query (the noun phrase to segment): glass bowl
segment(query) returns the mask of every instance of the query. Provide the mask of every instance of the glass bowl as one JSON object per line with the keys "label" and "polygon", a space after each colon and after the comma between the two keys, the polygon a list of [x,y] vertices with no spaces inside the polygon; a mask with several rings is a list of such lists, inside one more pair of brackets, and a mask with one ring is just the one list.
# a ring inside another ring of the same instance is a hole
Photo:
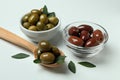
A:
{"label": "glass bowl", "polygon": [[[63,33],[63,37],[65,44],[69,49],[69,50],[77,56],[82,57],[91,57],[97,54],[102,50],[103,50],[103,49],[105,45],[108,40],[108,34],[106,30],[105,31],[105,27],[104,29],[101,25],[91,22],[83,21],[77,21],[79,22],[74,22],[69,24],[64,28]],[[76,27],[80,25],[83,25],[84,24],[92,26],[94,30],[98,29],[102,31],[104,38],[104,39],[99,45],[91,47],[87,47],[77,46],[69,42],[68,39],[70,36],[68,33],[68,31],[72,26],[76,26]]]}

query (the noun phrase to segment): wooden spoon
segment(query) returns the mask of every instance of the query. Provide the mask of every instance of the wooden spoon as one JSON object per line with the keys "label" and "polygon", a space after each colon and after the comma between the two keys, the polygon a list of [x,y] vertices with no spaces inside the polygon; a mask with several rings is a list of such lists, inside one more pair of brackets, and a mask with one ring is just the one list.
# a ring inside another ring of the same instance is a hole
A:
{"label": "wooden spoon", "polygon": [[[3,39],[12,43],[19,46],[24,48],[30,51],[34,54],[35,60],[37,58],[38,54],[38,47],[24,39],[19,36],[18,36],[15,34],[1,27],[0,28],[0,39]],[[41,62],[41,65],[48,67],[57,67],[61,65],[57,63],[49,64],[42,64]],[[60,53],[63,57],[64,55],[64,54],[61,50]]]}

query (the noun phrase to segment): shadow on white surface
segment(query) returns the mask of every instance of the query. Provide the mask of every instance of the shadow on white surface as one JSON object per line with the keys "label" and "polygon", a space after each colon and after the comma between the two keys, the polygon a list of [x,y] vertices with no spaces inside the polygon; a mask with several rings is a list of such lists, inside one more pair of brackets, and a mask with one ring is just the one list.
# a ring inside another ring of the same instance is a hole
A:
{"label": "shadow on white surface", "polygon": [[75,57],[79,59],[78,60],[82,61],[80,60],[85,61],[86,61],[94,63],[98,65],[107,64],[108,64],[111,59],[111,56],[114,54],[111,54],[112,51],[110,47],[106,45],[103,50],[99,53],[92,57],[85,58]]}
{"label": "shadow on white surface", "polygon": [[15,44],[3,39],[0,40],[2,40],[9,44],[9,46],[14,46],[16,49],[16,47],[22,49],[24,50],[22,51],[26,51],[32,54],[34,54],[32,52],[22,47]]}
{"label": "shadow on white surface", "polygon": [[68,73],[69,70],[67,68],[67,63],[62,64],[61,66],[54,68],[49,68],[44,66],[40,65],[40,68],[42,66],[43,69],[52,73],[64,74],[68,74],[69,72]]}

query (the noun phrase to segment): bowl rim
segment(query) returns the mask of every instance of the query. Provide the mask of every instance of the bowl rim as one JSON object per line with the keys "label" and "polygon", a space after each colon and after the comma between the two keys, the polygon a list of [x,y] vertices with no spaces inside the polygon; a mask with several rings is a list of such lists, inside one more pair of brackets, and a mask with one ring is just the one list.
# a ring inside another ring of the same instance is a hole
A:
{"label": "bowl rim", "polygon": [[29,30],[23,27],[22,22],[22,17],[20,20],[20,28],[21,28],[26,31],[32,33],[44,33],[49,32],[56,29],[56,28],[60,27],[61,23],[60,19],[61,18],[57,17],[59,20],[56,26],[55,27],[48,30],[42,31],[35,31]]}
{"label": "bowl rim", "polygon": [[[108,33],[105,28],[100,25],[97,23],[96,23],[89,21],[76,21],[72,22],[65,26],[65,28],[63,30],[63,38],[64,40],[67,44],[66,45],[72,48],[77,49],[88,49],[99,48],[99,46],[103,46],[108,40],[109,36],[108,37]],[[106,33],[104,41],[102,41],[102,43],[98,44],[100,45],[89,47],[84,47],[75,45],[71,43],[66,39],[65,35],[67,35],[67,33],[65,32],[68,27],[72,24],[76,24],[74,23],[88,23],[93,24],[98,26],[102,29],[104,29],[102,30]]]}

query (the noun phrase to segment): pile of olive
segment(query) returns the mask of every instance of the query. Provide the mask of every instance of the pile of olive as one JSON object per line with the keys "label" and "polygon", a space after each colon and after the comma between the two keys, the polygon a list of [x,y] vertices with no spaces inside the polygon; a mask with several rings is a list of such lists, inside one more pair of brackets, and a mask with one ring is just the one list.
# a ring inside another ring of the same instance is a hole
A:
{"label": "pile of olive", "polygon": [[70,36],[68,39],[69,42],[75,45],[85,47],[90,47],[99,45],[104,39],[104,36],[101,30],[98,29],[94,30],[92,26],[84,24],[82,25],[77,26],[79,27],[73,26],[72,25],[68,31],[68,33]]}
{"label": "pile of olive", "polygon": [[42,40],[41,43],[40,41],[38,46],[40,51],[40,52],[38,56],[38,59],[40,59],[41,63],[46,64],[50,64],[55,63],[56,60],[59,55],[60,57],[60,52],[58,48],[50,44],[48,41]]}
{"label": "pile of olive", "polygon": [[48,13],[47,7],[45,6],[39,10],[37,9],[30,10],[32,11],[24,15],[21,22],[24,28],[29,29],[27,30],[38,31],[48,30],[54,27],[58,24],[59,20],[56,16],[54,12]]}

